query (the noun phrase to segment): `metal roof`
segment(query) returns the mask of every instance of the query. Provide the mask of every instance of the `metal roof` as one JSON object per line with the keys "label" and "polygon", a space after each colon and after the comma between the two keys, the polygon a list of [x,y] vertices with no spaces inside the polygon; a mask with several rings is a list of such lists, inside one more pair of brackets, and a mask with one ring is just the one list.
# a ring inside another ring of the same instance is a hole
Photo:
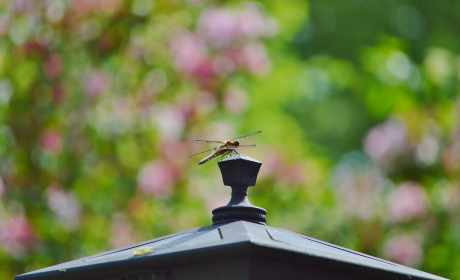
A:
{"label": "metal roof", "polygon": [[[17,276],[15,279],[70,279],[86,275],[92,278],[98,275],[105,279],[111,279],[109,275],[122,275],[124,271],[164,265],[172,265],[216,258],[235,257],[252,255],[268,257],[285,261],[304,264],[313,263],[332,269],[355,271],[364,271],[368,275],[388,276],[383,279],[446,279],[441,277],[430,274],[384,260],[334,245],[292,232],[264,225],[243,221],[237,221],[229,223],[209,226],[188,230],[99,254],[65,263]],[[133,251],[139,247],[153,247],[153,252],[140,256],[134,256]]]}

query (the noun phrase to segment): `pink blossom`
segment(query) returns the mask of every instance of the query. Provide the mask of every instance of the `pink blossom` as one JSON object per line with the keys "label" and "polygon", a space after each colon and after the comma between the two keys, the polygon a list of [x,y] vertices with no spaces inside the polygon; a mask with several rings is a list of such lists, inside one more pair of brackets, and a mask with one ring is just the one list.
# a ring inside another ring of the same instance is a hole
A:
{"label": "pink blossom", "polygon": [[223,9],[218,9],[214,8],[205,10],[200,16],[198,23],[198,28],[199,32],[205,37],[210,44],[218,48],[227,47],[234,40],[237,35],[238,29],[238,22],[237,18],[234,14],[227,10]]}
{"label": "pink blossom", "polygon": [[191,75],[202,88],[212,88],[215,82],[214,80],[215,76],[212,60],[208,57],[206,45],[204,43],[201,38],[190,32],[183,32],[178,34],[171,40],[170,49],[174,56],[175,67],[180,70]]}
{"label": "pink blossom", "polygon": [[63,190],[57,187],[51,187],[47,189],[46,193],[48,204],[50,208],[57,216],[62,224],[69,228],[74,229],[78,226],[79,221],[81,212],[81,207],[76,197],[69,193],[67,193]]}
{"label": "pink blossom", "polygon": [[123,123],[129,120],[130,115],[133,111],[131,107],[130,101],[126,98],[120,97],[118,97],[113,99],[111,103],[113,111],[113,115],[114,119],[118,121],[118,123]]}
{"label": "pink blossom", "polygon": [[221,9],[213,8],[205,10],[200,16],[198,23],[198,33],[202,35],[210,45],[216,48],[228,48],[234,43],[243,40],[257,39],[264,36],[270,35],[274,33],[274,25],[273,20],[269,20],[265,18],[256,5],[247,5],[243,11],[236,12],[225,9]]}
{"label": "pink blossom", "polygon": [[270,62],[267,56],[264,44],[254,42],[249,44],[244,47],[238,52],[237,52],[235,57],[237,64],[241,66],[250,72],[256,74],[262,74],[268,71],[270,67]]}
{"label": "pink blossom", "polygon": [[386,243],[384,249],[384,254],[386,258],[392,261],[411,267],[419,264],[423,256],[423,252],[421,246],[421,239],[419,236],[409,235],[401,235],[390,238]]}
{"label": "pink blossom", "polygon": [[410,219],[415,218],[422,217],[427,211],[427,205],[426,196],[425,192],[421,186],[414,182],[409,182],[401,185],[395,189],[391,192],[388,198],[389,215],[391,220],[396,221],[406,221]]}
{"label": "pink blossom", "polygon": [[197,78],[198,83],[204,88],[208,88],[208,87],[213,85],[214,71],[212,63],[210,60],[204,60],[199,63],[196,66],[191,73],[196,78]]}
{"label": "pink blossom", "polygon": [[274,33],[274,26],[273,22],[266,19],[263,15],[260,10],[257,6],[253,4],[248,4],[245,8],[242,13],[239,14],[238,21],[238,35],[250,38],[259,38],[265,36],[270,35]]}
{"label": "pink blossom", "polygon": [[84,16],[91,13],[97,12],[101,12],[111,14],[117,11],[121,6],[120,0],[101,0],[97,1],[89,0],[73,0],[71,9],[75,16]]}
{"label": "pink blossom", "polygon": [[54,79],[58,77],[62,72],[62,68],[63,68],[61,59],[59,54],[51,54],[45,61],[43,66],[45,73],[49,80],[50,79]]}
{"label": "pink blossom", "polygon": [[340,166],[335,170],[334,177],[334,184],[337,188],[338,193],[341,198],[340,201],[346,211],[363,220],[367,220],[373,218],[378,214],[377,209],[379,195],[384,183],[384,178],[380,171],[380,170],[372,168],[355,170],[347,166]]}
{"label": "pink blossom", "polygon": [[224,93],[224,104],[227,110],[231,112],[238,113],[242,112],[246,107],[247,105],[247,98],[245,92],[239,89],[233,89],[229,90]]}
{"label": "pink blossom", "polygon": [[212,66],[214,72],[219,75],[225,75],[234,72],[236,67],[235,63],[227,56],[220,56],[213,59]]}
{"label": "pink blossom", "polygon": [[449,145],[447,146],[443,152],[442,159],[442,164],[444,169],[448,172],[457,172],[460,166],[460,127],[455,130]]}
{"label": "pink blossom", "polygon": [[206,203],[207,213],[212,213],[212,209],[213,210],[216,208],[224,206],[228,204],[230,200],[229,195],[217,194],[212,196],[206,195],[205,197]]}
{"label": "pink blossom", "polygon": [[279,170],[283,169],[284,165],[281,158],[280,158],[278,154],[272,151],[270,151],[264,155],[262,169],[261,167],[260,173],[260,177],[273,176],[279,172]]}
{"label": "pink blossom", "polygon": [[170,46],[172,52],[174,56],[175,65],[179,70],[190,73],[194,72],[204,64],[207,59],[207,49],[203,41],[199,37],[192,33],[188,32],[181,32],[172,38]]}
{"label": "pink blossom", "polygon": [[284,169],[280,174],[280,180],[293,184],[299,184],[303,182],[304,181],[303,168],[300,166],[289,166],[285,168]]}
{"label": "pink blossom", "polygon": [[35,9],[36,11],[36,5],[35,1],[23,0],[14,0],[12,5],[14,10],[17,12],[30,13],[34,12]]}
{"label": "pink blossom", "polygon": [[285,164],[279,156],[279,155],[273,152],[268,152],[265,156],[263,161],[264,163],[261,169],[261,177],[271,176],[275,178],[281,182],[289,184],[299,184],[305,181],[303,168],[299,166],[293,166]]}
{"label": "pink blossom", "polygon": [[[42,42],[40,42],[36,40],[31,40],[24,42],[22,45],[23,50],[26,55],[33,53],[36,53],[42,55],[47,51],[47,46]],[[1,30],[0,32],[1,35]]]}
{"label": "pink blossom", "polygon": [[434,163],[437,159],[440,146],[439,143],[438,137],[432,133],[427,133],[422,139],[421,143],[417,146],[416,151],[416,156],[417,160],[423,164],[428,165],[430,165]]}
{"label": "pink blossom", "polygon": [[138,179],[138,185],[141,190],[146,193],[155,196],[166,197],[170,196],[173,190],[174,184],[177,179],[179,175],[177,169],[172,165],[168,162],[164,160],[158,160],[158,161],[147,163],[143,168],[139,174]]}
{"label": "pink blossom", "polygon": [[166,158],[171,162],[178,165],[185,163],[187,160],[189,155],[188,150],[185,144],[181,142],[177,141],[167,141],[167,142],[163,144],[161,149],[163,152]]}
{"label": "pink blossom", "polygon": [[57,85],[52,88],[52,93],[53,101],[56,103],[61,103],[63,101],[64,97],[64,87],[61,85]]}
{"label": "pink blossom", "polygon": [[31,249],[33,245],[34,241],[34,236],[32,228],[26,218],[18,215],[10,218],[5,221],[0,221],[0,242],[3,247],[7,252],[14,253],[22,254]]}
{"label": "pink blossom", "polygon": [[63,144],[62,136],[61,135],[58,131],[51,129],[47,129],[41,134],[40,139],[40,143],[43,149],[47,152],[54,154],[58,153],[62,150]]}
{"label": "pink blossom", "polygon": [[184,129],[186,122],[184,113],[180,108],[171,106],[171,107],[166,106],[164,107],[155,107],[152,111],[152,120],[158,127],[159,132],[162,139],[169,140],[177,140],[180,136]]}
{"label": "pink blossom", "polygon": [[378,160],[382,160],[389,156],[396,155],[401,152],[405,149],[406,141],[406,130],[404,126],[400,123],[393,121],[388,121],[383,124],[375,127],[370,131],[366,137],[365,142],[365,150],[373,159]]}
{"label": "pink blossom", "polygon": [[216,109],[217,107],[217,101],[214,95],[208,92],[201,92],[196,98],[195,103],[196,111],[201,114],[205,115],[210,113]]}
{"label": "pink blossom", "polygon": [[106,73],[98,70],[93,70],[88,73],[87,73],[83,79],[83,88],[87,96],[92,97],[98,96],[99,95],[107,90],[110,84],[111,80],[110,76]]}
{"label": "pink blossom", "polygon": [[0,35],[4,36],[9,31],[11,23],[11,16],[7,14],[2,14],[4,15],[0,15]]}
{"label": "pink blossom", "polygon": [[2,177],[0,177],[0,197],[3,196],[4,192],[5,192],[5,188],[4,183]]}

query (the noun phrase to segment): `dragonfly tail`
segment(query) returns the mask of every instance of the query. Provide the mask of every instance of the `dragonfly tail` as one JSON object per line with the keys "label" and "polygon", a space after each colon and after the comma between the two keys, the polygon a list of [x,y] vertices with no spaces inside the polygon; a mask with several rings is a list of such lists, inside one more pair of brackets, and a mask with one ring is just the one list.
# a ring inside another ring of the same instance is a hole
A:
{"label": "dragonfly tail", "polygon": [[215,154],[211,154],[211,155],[205,158],[198,163],[198,165],[199,165],[203,164],[212,159],[216,157],[216,156]]}

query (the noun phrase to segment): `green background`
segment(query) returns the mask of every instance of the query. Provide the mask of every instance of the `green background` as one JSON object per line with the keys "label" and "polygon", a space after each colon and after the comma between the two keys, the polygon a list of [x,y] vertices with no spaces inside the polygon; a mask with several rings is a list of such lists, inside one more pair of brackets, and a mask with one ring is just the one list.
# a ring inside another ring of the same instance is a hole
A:
{"label": "green background", "polygon": [[261,135],[243,142],[259,146],[244,153],[263,162],[257,185],[249,190],[251,202],[268,210],[268,225],[296,232],[452,279],[460,279],[460,55],[460,1],[303,0],[246,2],[236,1],[121,0],[37,1],[3,1],[0,9],[0,279],[10,279],[18,274],[187,229],[211,224],[211,210],[228,202],[231,189],[223,186],[215,160],[200,166],[195,165],[200,159],[187,157],[210,147],[190,145],[193,139],[223,140],[262,130]]}

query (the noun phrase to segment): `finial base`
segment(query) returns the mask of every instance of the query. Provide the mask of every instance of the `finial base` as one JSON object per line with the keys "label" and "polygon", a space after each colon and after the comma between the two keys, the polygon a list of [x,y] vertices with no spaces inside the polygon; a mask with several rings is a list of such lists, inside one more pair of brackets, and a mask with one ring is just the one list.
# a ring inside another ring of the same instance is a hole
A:
{"label": "finial base", "polygon": [[256,223],[265,225],[267,220],[266,219],[266,215],[267,211],[265,209],[253,206],[249,207],[243,206],[224,206],[216,208],[212,211],[213,215],[212,220],[214,224],[229,223],[227,222],[239,221],[241,220]]}

